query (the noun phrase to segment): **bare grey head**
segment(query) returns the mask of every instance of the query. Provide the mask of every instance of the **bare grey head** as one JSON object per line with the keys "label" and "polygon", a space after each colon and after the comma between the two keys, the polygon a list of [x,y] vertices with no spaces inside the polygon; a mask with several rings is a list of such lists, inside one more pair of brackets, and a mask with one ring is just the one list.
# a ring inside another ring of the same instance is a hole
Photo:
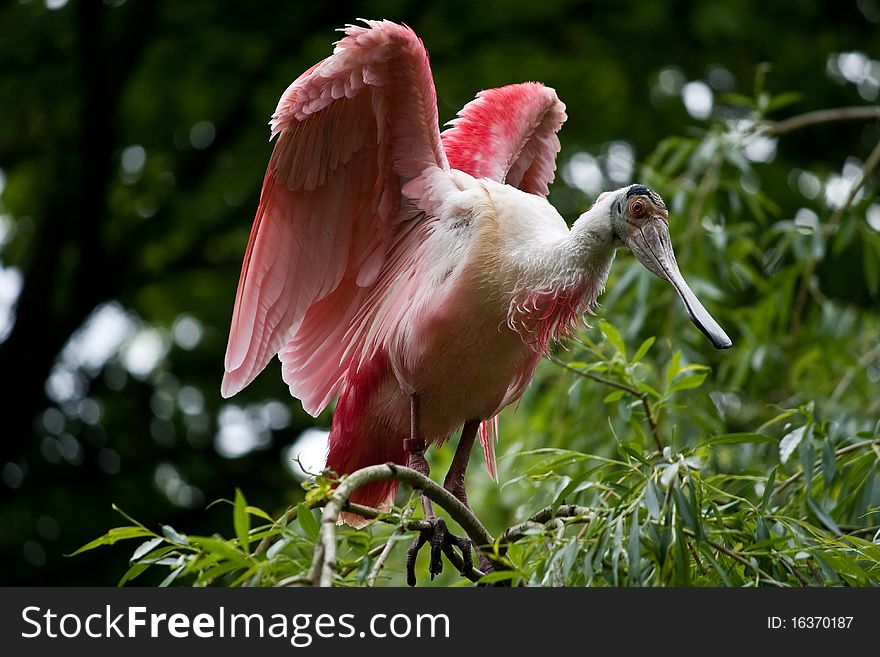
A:
{"label": "bare grey head", "polygon": [[635,184],[609,194],[615,194],[610,210],[612,229],[615,239],[631,250],[639,262],[655,275],[670,282],[679,294],[692,321],[709,339],[717,349],[727,349],[733,345],[730,339],[699,301],[684,279],[678,267],[670,239],[667,207],[658,193],[643,185]]}

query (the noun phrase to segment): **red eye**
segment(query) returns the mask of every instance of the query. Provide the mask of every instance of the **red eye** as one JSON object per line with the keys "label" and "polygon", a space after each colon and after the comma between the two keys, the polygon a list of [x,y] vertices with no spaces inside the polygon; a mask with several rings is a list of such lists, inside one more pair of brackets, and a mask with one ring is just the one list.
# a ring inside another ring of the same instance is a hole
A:
{"label": "red eye", "polygon": [[643,201],[639,200],[632,201],[630,208],[632,213],[637,216],[641,215],[645,209],[645,205]]}

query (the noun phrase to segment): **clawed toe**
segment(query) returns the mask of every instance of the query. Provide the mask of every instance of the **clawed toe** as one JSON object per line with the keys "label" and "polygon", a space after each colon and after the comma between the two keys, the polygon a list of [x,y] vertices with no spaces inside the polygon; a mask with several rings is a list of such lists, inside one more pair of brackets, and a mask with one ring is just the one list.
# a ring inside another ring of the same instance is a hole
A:
{"label": "clawed toe", "polygon": [[446,553],[448,558],[456,547],[461,552],[462,562],[461,575],[465,576],[472,570],[473,564],[471,552],[471,543],[468,538],[457,536],[448,530],[445,520],[441,518],[428,519],[431,527],[421,530],[408,549],[406,562],[407,582],[411,587],[416,585],[415,566],[416,555],[425,543],[430,543],[430,556],[429,571],[432,580],[442,572],[443,566],[441,553]]}

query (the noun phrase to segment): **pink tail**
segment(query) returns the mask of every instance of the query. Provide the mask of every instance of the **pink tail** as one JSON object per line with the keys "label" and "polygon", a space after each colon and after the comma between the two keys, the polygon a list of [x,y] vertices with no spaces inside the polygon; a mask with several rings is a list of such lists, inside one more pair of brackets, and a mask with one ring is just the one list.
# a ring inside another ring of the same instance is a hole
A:
{"label": "pink tail", "polygon": [[[327,467],[341,476],[365,467],[390,462],[405,465],[407,461],[403,444],[408,435],[400,435],[369,414],[369,407],[383,380],[389,373],[387,358],[380,354],[349,377],[341,393],[333,418],[329,441]],[[371,483],[356,490],[349,501],[382,509],[388,509],[393,503],[398,486],[397,481]],[[340,517],[342,521],[356,527],[364,525],[366,521],[360,516],[343,512]]]}
{"label": "pink tail", "polygon": [[[403,447],[405,436],[394,436],[387,430],[371,426],[366,421],[356,431],[344,431],[334,418],[329,440],[327,467],[341,476],[368,466],[390,462],[406,465],[406,454]],[[398,486],[396,481],[370,483],[357,489],[350,497],[351,502],[386,510],[390,508],[394,501]],[[367,523],[361,516],[352,513],[342,512],[339,520],[355,527],[360,527]]]}

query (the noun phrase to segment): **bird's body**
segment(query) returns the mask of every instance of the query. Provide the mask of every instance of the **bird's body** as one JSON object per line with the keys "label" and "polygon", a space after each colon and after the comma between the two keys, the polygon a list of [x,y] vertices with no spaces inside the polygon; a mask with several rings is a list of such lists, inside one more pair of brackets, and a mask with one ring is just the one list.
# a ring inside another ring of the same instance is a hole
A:
{"label": "bird's body", "polygon": [[[381,443],[385,460],[405,462],[403,441],[410,433],[410,395],[420,395],[422,436],[429,443],[441,443],[468,420],[486,421],[481,436],[490,472],[494,477],[492,418],[522,395],[548,342],[570,330],[603,287],[614,253],[610,243],[591,260],[595,272],[585,279],[569,259],[573,239],[598,239],[583,221],[581,232],[570,231],[563,218],[544,199],[489,180],[479,181],[465,174],[454,174],[456,191],[448,194],[449,204],[420,244],[414,266],[402,274],[389,294],[389,304],[398,299],[407,301],[389,323],[385,347],[345,381],[335,415],[328,466],[342,473],[376,462],[366,441]],[[333,447],[348,438],[351,447],[334,453]],[[383,504],[386,499],[373,499],[368,501]]]}
{"label": "bird's body", "polygon": [[[694,321],[721,347],[730,344],[680,278],[668,240],[665,205],[656,194],[639,185],[603,195],[571,228],[545,198],[554,174],[559,143],[556,134],[567,116],[554,91],[535,82],[482,91],[441,136],[437,119],[436,97],[424,45],[407,26],[369,20],[364,27],[349,26],[330,57],[308,70],[285,91],[270,125],[278,140],[269,165],[236,296],[222,391],[227,397],[246,386],[277,352],[285,381],[307,411],[316,414],[337,396],[326,465],[341,475],[378,462],[425,463],[421,453],[426,445],[445,442],[459,426],[466,427],[447,483],[464,502],[464,470],[477,427],[493,477],[496,414],[522,395],[549,343],[570,332],[603,289],[617,247],[627,245],[652,272],[671,281],[680,292]],[[394,483],[377,483],[358,489],[351,500],[380,508],[393,502]]]}

